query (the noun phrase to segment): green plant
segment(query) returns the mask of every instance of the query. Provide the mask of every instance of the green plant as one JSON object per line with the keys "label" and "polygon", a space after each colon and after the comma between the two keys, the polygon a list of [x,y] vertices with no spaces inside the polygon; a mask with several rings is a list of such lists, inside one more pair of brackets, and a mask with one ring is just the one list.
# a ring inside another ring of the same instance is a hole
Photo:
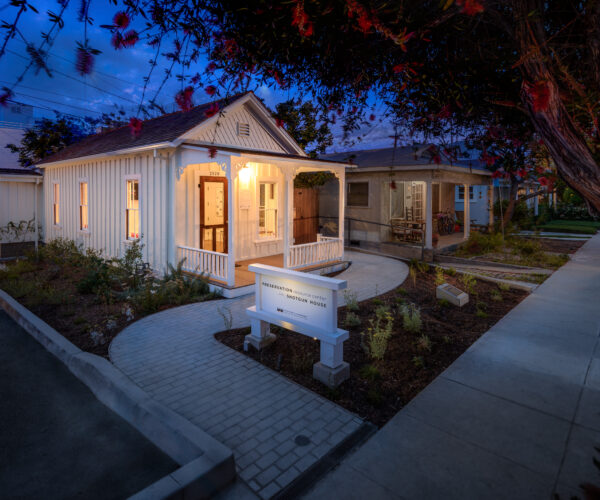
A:
{"label": "green plant", "polygon": [[344,291],[344,298],[346,306],[346,308],[350,311],[357,311],[359,310],[359,306],[357,298],[357,293],[352,291],[348,289]]}
{"label": "green plant", "polygon": [[361,344],[366,353],[373,359],[379,360],[383,358],[387,349],[387,345],[389,340],[392,335],[393,325],[393,317],[387,308],[383,307],[378,307],[375,312],[375,319],[369,319],[369,326],[366,332],[361,332]]}
{"label": "green plant", "polygon": [[502,291],[509,291],[510,289],[511,288],[509,283],[503,282],[499,282],[498,284],[498,288]]}
{"label": "green plant", "polygon": [[463,244],[457,252],[457,255],[467,256],[480,255],[497,251],[501,249],[504,243],[503,237],[501,233],[496,233],[486,234],[474,231],[470,233],[469,239]]}
{"label": "green plant", "polygon": [[222,318],[224,323],[225,330],[230,330],[232,329],[233,321],[233,317],[230,309],[225,307],[226,308],[222,308],[218,307],[217,310],[219,314]]}
{"label": "green plant", "polygon": [[483,302],[479,301],[476,304],[476,316],[483,319],[488,317],[487,310],[487,304]]}
{"label": "green plant", "polygon": [[403,320],[403,328],[409,332],[414,333],[420,333],[422,326],[422,322],[419,308],[413,304],[405,304],[401,306],[400,310]]}
{"label": "green plant", "polygon": [[491,299],[494,301],[498,302],[502,302],[503,301],[503,297],[499,290],[495,290],[495,289],[491,291]]}
{"label": "green plant", "polygon": [[417,339],[416,344],[418,350],[421,351],[431,351],[432,345],[432,343],[430,339],[427,335],[423,334]]}
{"label": "green plant", "polygon": [[367,365],[362,366],[360,370],[359,369],[359,374],[361,378],[375,382],[381,378],[381,374],[377,367],[368,363]]}
{"label": "green plant", "polygon": [[464,273],[461,278],[461,280],[464,286],[466,291],[470,294],[474,294],[475,292],[475,288],[476,280],[474,276],[468,273]]}
{"label": "green plant", "polygon": [[397,293],[403,296],[406,296],[408,292],[407,291],[405,288],[400,287],[396,289],[396,291]]}
{"label": "green plant", "polygon": [[457,273],[456,269],[452,267],[451,267],[447,269],[446,270],[446,274],[448,274],[450,276],[454,277]]}
{"label": "green plant", "polygon": [[311,369],[314,363],[314,358],[312,353],[304,349],[294,353],[291,359],[291,368],[293,372],[298,374],[307,372]]}
{"label": "green plant", "polygon": [[440,285],[445,283],[444,269],[442,267],[436,266],[435,269],[435,285]]}
{"label": "green plant", "polygon": [[478,309],[476,311],[476,316],[479,318],[484,319],[488,317],[488,315],[485,311]]}
{"label": "green plant", "polygon": [[411,280],[413,284],[413,286],[416,286],[416,283],[418,271],[417,271],[416,267],[410,266],[409,271],[409,275]]}
{"label": "green plant", "polygon": [[413,365],[417,368],[422,368],[425,366],[424,359],[422,356],[414,356],[412,359]]}
{"label": "green plant", "polygon": [[344,321],[344,325],[346,328],[350,328],[360,326],[361,322],[361,321],[358,315],[352,312],[348,312],[345,317]]}
{"label": "green plant", "polygon": [[372,298],[372,304],[376,306],[381,306],[385,303],[380,299],[378,298],[374,298],[373,300]]}
{"label": "green plant", "polygon": [[367,392],[366,397],[368,402],[374,406],[376,407],[380,407],[382,405],[383,401],[383,396],[379,388],[371,387]]}
{"label": "green plant", "polygon": [[27,259],[20,259],[15,261],[8,264],[5,269],[0,270],[0,280],[11,279],[17,279],[21,278],[21,275],[29,273],[36,271],[37,268],[34,263]]}
{"label": "green plant", "polygon": [[450,302],[446,299],[443,298],[438,300],[438,303],[440,306],[445,308],[450,306]]}
{"label": "green plant", "polygon": [[444,335],[442,338],[442,339],[445,344],[449,344],[452,343],[452,338],[448,335]]}

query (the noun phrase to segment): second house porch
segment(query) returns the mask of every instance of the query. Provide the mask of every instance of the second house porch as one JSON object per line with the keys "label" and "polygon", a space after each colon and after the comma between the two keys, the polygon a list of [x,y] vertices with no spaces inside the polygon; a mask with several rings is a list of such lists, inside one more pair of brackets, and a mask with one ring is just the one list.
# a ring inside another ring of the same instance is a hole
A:
{"label": "second house porch", "polygon": [[[299,270],[327,269],[343,261],[344,177],[344,164],[314,160],[302,157],[255,152],[219,151],[213,159],[205,147],[190,145],[184,147],[173,180],[174,217],[173,232],[173,265],[182,261],[185,272],[206,275],[213,284],[222,288],[227,296],[233,296],[231,290],[252,286],[253,280],[247,269],[248,263],[259,262]],[[295,223],[297,213],[303,210],[305,206],[296,206],[300,200],[298,190],[293,189],[296,175],[328,171],[339,185],[338,221],[336,234],[321,235],[316,225]]]}

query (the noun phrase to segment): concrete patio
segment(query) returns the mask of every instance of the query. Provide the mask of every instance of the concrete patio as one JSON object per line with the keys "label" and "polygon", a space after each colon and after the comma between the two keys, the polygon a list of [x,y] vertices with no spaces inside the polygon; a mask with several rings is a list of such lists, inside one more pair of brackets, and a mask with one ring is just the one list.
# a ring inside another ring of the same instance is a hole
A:
{"label": "concrete patio", "polygon": [[596,235],[579,250],[572,259],[491,329],[363,446],[315,486],[305,498],[331,498],[332,492],[340,498],[464,499],[468,498],[549,499],[555,493],[562,498],[583,497],[579,485],[584,482],[599,483],[598,471],[593,463],[594,447],[600,445],[600,352],[598,345],[600,322],[600,235]]}

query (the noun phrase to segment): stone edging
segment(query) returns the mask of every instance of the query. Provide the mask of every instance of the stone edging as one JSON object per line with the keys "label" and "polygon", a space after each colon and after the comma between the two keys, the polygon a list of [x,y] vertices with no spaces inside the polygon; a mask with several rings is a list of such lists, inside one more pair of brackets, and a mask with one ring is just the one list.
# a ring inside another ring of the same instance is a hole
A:
{"label": "stone edging", "polygon": [[181,416],[151,398],[106,359],[81,350],[0,288],[0,306],[16,322],[63,363],[81,381],[93,392],[97,399],[133,426],[162,451],[182,467],[137,493],[133,498],[139,499],[167,498],[207,498],[221,490],[235,478],[235,464],[232,450],[213,438]]}

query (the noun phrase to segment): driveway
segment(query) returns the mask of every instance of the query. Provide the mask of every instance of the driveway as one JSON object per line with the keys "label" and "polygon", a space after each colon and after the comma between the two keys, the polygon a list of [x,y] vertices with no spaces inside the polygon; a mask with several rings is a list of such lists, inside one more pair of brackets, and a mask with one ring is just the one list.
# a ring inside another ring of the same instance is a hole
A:
{"label": "driveway", "polygon": [[32,338],[0,309],[0,470],[0,497],[26,499],[120,499],[128,497],[178,468],[178,465],[143,437],[140,433],[98,401],[90,391],[67,370],[65,366]]}

